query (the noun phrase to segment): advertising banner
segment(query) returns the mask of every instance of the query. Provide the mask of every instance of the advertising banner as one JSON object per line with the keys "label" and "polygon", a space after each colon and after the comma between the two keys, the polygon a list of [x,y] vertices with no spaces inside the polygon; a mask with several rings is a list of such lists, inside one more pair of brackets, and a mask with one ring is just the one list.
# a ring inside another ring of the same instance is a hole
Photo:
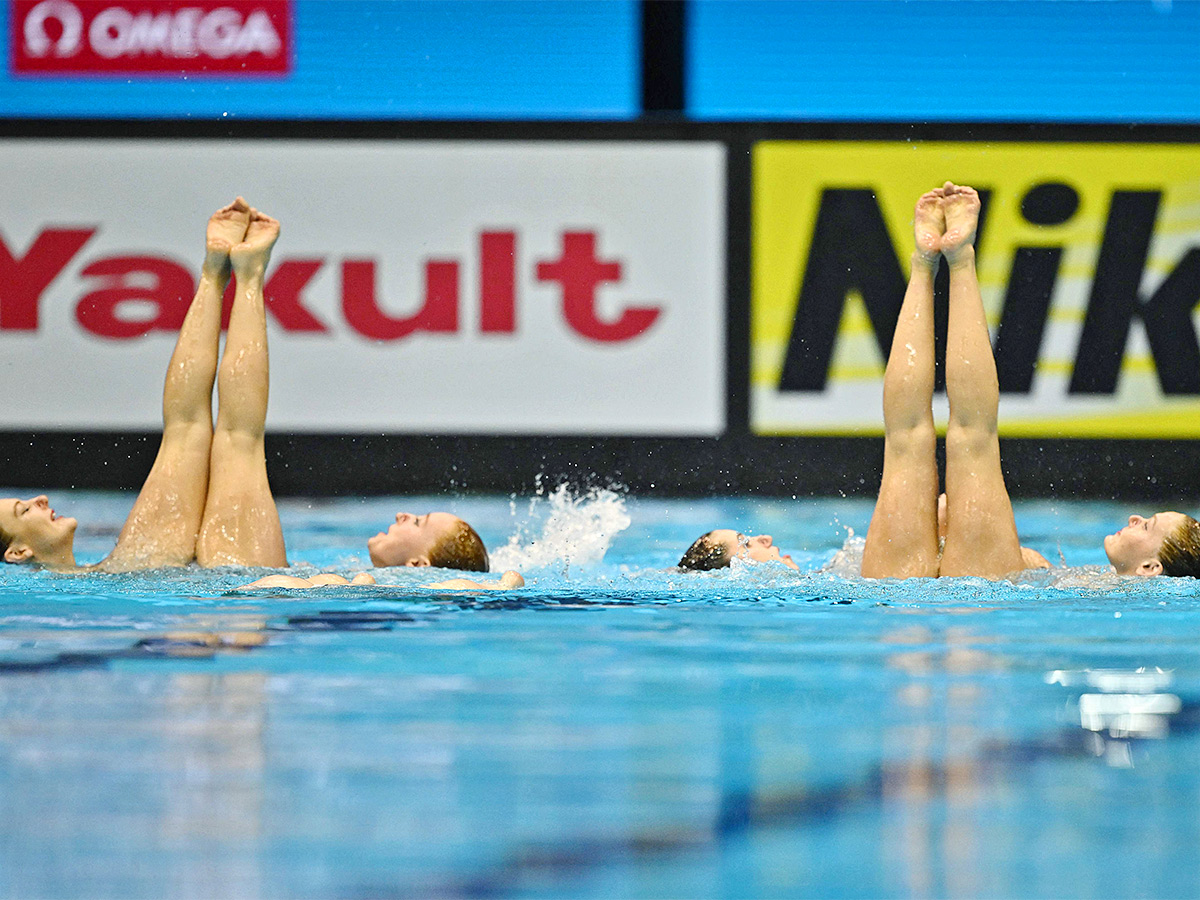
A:
{"label": "advertising banner", "polygon": [[1200,438],[1200,360],[1196,307],[1200,297],[1200,144],[812,142],[769,141],[757,144],[753,153],[751,424],[757,434],[881,434],[883,368],[906,284],[912,245],[912,209],[918,196],[948,179],[977,187],[984,203],[976,246],[980,283],[993,332],[1000,389],[1000,430],[1003,436]]}
{"label": "advertising banner", "polygon": [[29,75],[191,75],[216,74],[236,78],[272,73],[283,74],[290,70],[292,18],[289,0],[190,0],[185,4],[148,0],[122,0],[113,3],[64,0],[14,0],[12,7],[10,55],[15,73]]}
{"label": "advertising banner", "polygon": [[725,149],[718,143],[471,142],[171,140],[0,140],[0,371],[11,388],[0,403],[5,428],[121,430],[158,428],[162,379],[179,324],[194,291],[209,214],[239,195],[283,222],[265,285],[271,358],[270,431],[356,433],[718,435],[725,428]]}

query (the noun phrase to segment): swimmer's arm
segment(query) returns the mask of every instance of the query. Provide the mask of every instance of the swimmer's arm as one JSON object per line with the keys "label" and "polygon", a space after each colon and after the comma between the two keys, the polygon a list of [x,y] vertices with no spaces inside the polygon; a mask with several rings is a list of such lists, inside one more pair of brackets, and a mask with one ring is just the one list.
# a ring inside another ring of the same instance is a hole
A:
{"label": "swimmer's arm", "polygon": [[508,590],[523,587],[525,582],[522,576],[516,571],[510,570],[505,572],[498,582],[481,582],[463,578],[457,578],[431,584],[424,586],[433,589],[472,590]]}
{"label": "swimmer's arm", "polygon": [[332,573],[323,573],[306,578],[281,574],[270,575],[240,587],[239,589],[278,588],[309,588],[330,585],[356,585],[375,584],[375,578],[368,573],[360,573],[350,580]]}
{"label": "swimmer's arm", "polygon": [[1051,568],[1051,564],[1042,554],[1030,548],[1022,546],[1020,549],[1024,568],[1029,569],[1047,569]]}
{"label": "swimmer's arm", "polygon": [[[376,583],[374,577],[368,573],[360,573],[350,580],[332,573],[323,573],[306,578],[281,574],[270,575],[249,584],[243,585],[238,589],[255,589],[278,588],[300,589],[331,585],[367,585]],[[505,572],[498,582],[481,582],[463,578],[453,579],[422,586],[434,589],[467,590],[507,590],[523,587],[525,583],[523,577],[515,571],[510,570]]]}

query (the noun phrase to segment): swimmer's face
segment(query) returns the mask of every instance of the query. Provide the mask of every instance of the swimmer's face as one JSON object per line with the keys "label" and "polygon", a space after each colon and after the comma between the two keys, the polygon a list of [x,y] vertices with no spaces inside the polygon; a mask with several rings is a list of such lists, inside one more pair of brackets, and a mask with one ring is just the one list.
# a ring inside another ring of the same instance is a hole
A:
{"label": "swimmer's face", "polygon": [[440,511],[419,515],[398,513],[393,524],[385,531],[379,533],[368,540],[368,550],[373,565],[377,567],[394,566],[430,566],[430,552],[452,532],[461,520],[452,514]]}
{"label": "swimmer's face", "polygon": [[37,562],[58,562],[71,554],[77,522],[75,518],[57,515],[51,507],[45,494],[28,499],[12,498],[0,499],[0,529],[12,539],[4,555],[5,561],[12,563]]}
{"label": "swimmer's face", "polygon": [[1147,519],[1135,514],[1130,516],[1126,527],[1104,539],[1104,548],[1110,562],[1119,575],[1156,575],[1161,573],[1162,565],[1158,555],[1165,538],[1185,523],[1186,518],[1182,513],[1168,511],[1157,513]]}
{"label": "swimmer's face", "polygon": [[761,562],[773,561],[780,562],[793,569],[799,569],[790,556],[781,554],[778,547],[774,546],[772,536],[768,534],[754,535],[746,535],[731,529],[717,529],[709,533],[710,540],[726,549],[731,558],[736,557]]}

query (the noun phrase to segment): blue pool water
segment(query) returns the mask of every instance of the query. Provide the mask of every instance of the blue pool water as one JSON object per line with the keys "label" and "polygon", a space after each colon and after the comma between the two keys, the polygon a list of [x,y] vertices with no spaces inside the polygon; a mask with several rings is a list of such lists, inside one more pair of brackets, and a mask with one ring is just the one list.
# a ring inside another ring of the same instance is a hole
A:
{"label": "blue pool water", "polygon": [[[666,500],[550,492],[534,498],[283,500],[280,511],[295,571],[364,569],[366,539],[401,509],[452,508],[477,525],[499,563],[524,569],[530,585],[512,594],[436,594],[419,587],[427,572],[385,570],[377,587],[239,593],[250,572],[189,570],[121,576],[61,576],[6,566],[0,574],[0,895],[8,897],[997,897],[1196,896],[1199,892],[1200,614],[1196,584],[1182,580],[1135,581],[1103,574],[1100,542],[1131,510],[1101,503],[1019,503],[1018,524],[1027,544],[1074,568],[1018,581],[867,582],[826,568],[865,531],[872,504],[853,500]],[[763,565],[690,576],[669,569],[694,536],[718,524],[771,533],[802,567],[801,573]],[[58,510],[81,519],[76,551],[87,562],[108,552],[132,498],[77,492],[50,498]]]}

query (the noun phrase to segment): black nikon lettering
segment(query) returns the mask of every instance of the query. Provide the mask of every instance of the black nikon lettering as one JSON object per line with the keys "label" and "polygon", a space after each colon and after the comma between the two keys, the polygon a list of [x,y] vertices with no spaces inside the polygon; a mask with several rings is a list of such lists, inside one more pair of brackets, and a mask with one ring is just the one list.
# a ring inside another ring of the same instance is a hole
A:
{"label": "black nikon lettering", "polygon": [[1162,392],[1169,395],[1200,394],[1200,353],[1191,315],[1200,298],[1200,249],[1192,248],[1150,298],[1144,300],[1138,293],[1161,198],[1161,192],[1116,191],[1113,195],[1069,389],[1072,394],[1110,394],[1115,392],[1132,321],[1139,316],[1145,325]]}
{"label": "black nikon lettering", "polygon": [[[1191,247],[1154,293],[1145,299],[1139,292],[1161,199],[1161,191],[1117,191],[1113,193],[1069,387],[1070,394],[1113,394],[1116,390],[1132,324],[1136,317],[1144,324],[1162,392],[1168,395],[1200,395],[1200,346],[1191,317],[1200,301],[1200,247]],[[890,238],[873,188],[827,188],[822,194],[779,384],[780,392],[824,391],[846,299],[851,290],[861,294],[881,356],[886,360],[905,291],[904,269]],[[1063,255],[1063,246],[1021,246],[1014,253],[995,346],[996,365],[1001,392],[1030,393]],[[1022,215],[1030,224],[1052,227],[1067,223],[1079,209],[1079,193],[1067,184],[1047,183],[1033,187],[1022,200]],[[944,362],[949,276],[943,265],[935,281],[936,387],[944,388]],[[980,238],[986,221],[990,191],[981,190]]]}
{"label": "black nikon lettering", "polygon": [[[1061,247],[1020,247],[1015,251],[995,345],[995,359],[1001,392],[1030,393],[1047,320],[1052,295],[1057,279],[1063,251]],[[1061,225],[1073,217],[1079,206],[1079,194],[1067,184],[1049,183],[1033,187],[1023,198],[1021,208],[1023,217],[1032,224],[1047,226]]]}

